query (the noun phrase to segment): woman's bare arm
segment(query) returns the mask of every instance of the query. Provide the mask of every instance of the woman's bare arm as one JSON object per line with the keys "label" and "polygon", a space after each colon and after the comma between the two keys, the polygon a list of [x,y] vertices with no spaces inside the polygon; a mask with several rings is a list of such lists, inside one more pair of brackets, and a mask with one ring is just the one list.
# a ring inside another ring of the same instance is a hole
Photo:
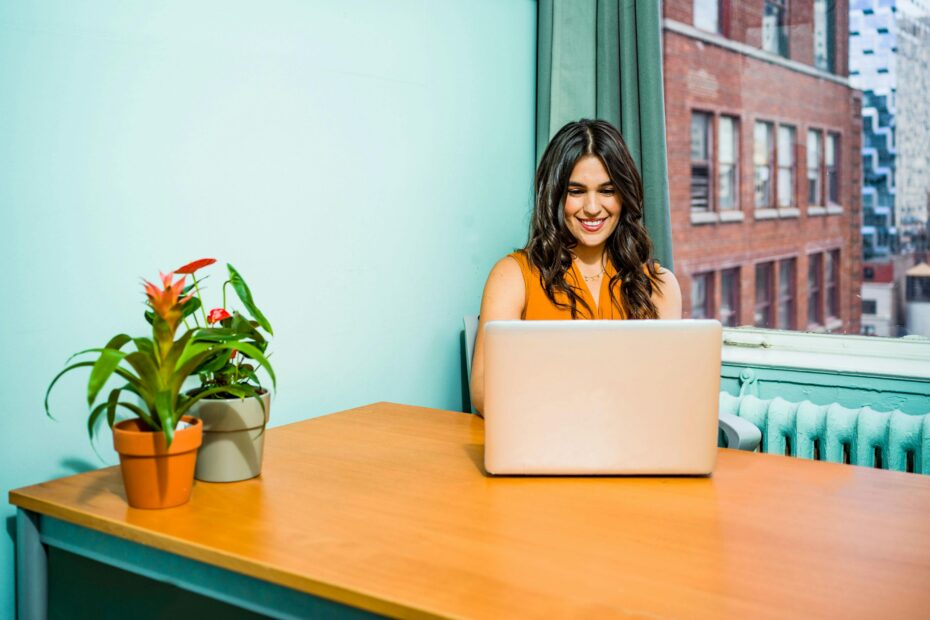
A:
{"label": "woman's bare arm", "polygon": [[525,289],[522,275],[518,262],[512,257],[508,256],[500,260],[491,271],[484,289],[480,312],[478,330],[473,355],[470,386],[471,402],[475,410],[481,415],[484,407],[484,375],[483,336],[484,326],[487,322],[495,320],[517,320],[521,318],[525,304]]}
{"label": "woman's bare arm", "polygon": [[652,301],[657,307],[659,319],[682,319],[682,303],[680,286],[674,274],[669,270],[660,267],[658,274],[659,278],[659,291],[652,294]]}

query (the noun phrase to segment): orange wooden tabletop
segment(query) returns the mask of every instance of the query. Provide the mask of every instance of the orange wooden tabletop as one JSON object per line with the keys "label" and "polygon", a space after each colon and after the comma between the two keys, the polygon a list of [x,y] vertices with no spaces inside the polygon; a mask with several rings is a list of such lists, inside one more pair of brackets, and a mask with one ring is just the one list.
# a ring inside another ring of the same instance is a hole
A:
{"label": "orange wooden tabletop", "polygon": [[930,477],[722,449],[712,478],[493,478],[483,472],[483,420],[466,414],[381,403],[269,430],[260,479],[230,484],[196,483],[189,505],[151,512],[127,507],[118,468],[103,469],[13,491],[10,501],[24,508],[272,582],[376,612],[405,617],[640,617],[644,618],[803,617],[927,617],[930,611]]}

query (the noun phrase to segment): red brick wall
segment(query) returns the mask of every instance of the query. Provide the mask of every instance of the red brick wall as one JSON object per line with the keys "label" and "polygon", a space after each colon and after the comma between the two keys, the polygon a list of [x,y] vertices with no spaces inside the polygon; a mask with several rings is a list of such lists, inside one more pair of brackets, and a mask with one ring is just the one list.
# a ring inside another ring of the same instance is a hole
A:
{"label": "red brick wall", "polygon": [[[723,17],[721,27],[724,35],[729,39],[756,47],[761,47],[761,29],[763,10],[763,0],[719,0]],[[813,0],[788,0],[789,43],[789,58],[813,66]],[[835,47],[836,61],[835,74],[843,76],[848,75],[848,0],[831,0],[835,17]],[[693,26],[693,0],[664,0],[664,17]]]}
{"label": "red brick wall", "polygon": [[[856,92],[845,86],[666,31],[664,64],[668,150],[675,270],[682,284],[685,311],[690,313],[690,274],[712,270],[718,272],[715,288],[715,308],[720,308],[719,270],[741,265],[740,324],[753,324],[755,263],[789,257],[796,257],[796,328],[807,328],[807,255],[813,252],[841,249],[840,304],[844,331],[858,334],[861,309],[858,294],[861,279],[860,198],[860,104]],[[736,116],[740,119],[740,205],[745,221],[696,225],[690,222],[690,118],[694,109]],[[801,217],[756,221],[754,214],[752,147],[753,126],[756,119],[795,126],[798,145],[795,154],[796,204],[801,210]],[[806,137],[808,128],[839,133],[842,155],[840,165],[842,215],[806,216]],[[746,26],[760,13],[742,1],[732,17],[749,39],[756,35]],[[666,1],[666,15],[681,14],[692,5],[687,0]]]}

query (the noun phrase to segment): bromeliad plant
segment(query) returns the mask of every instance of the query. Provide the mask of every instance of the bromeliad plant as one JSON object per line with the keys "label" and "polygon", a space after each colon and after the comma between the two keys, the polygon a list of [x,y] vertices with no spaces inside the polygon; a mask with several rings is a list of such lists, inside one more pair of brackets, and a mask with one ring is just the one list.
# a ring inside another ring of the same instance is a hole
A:
{"label": "bromeliad plant", "polygon": [[[87,367],[91,369],[87,389],[87,401],[90,413],[87,423],[88,432],[92,440],[99,421],[104,414],[110,427],[115,423],[118,410],[127,411],[140,419],[153,431],[162,432],[170,447],[176,426],[196,401],[219,394],[228,394],[242,398],[256,396],[261,388],[257,381],[258,389],[248,383],[256,369],[249,364],[239,364],[240,371],[247,375],[244,381],[237,380],[222,386],[204,386],[192,392],[182,391],[186,379],[192,375],[209,376],[223,370],[231,359],[246,357],[265,369],[275,385],[275,375],[264,353],[267,341],[255,339],[256,328],[250,321],[235,321],[237,313],[221,320],[221,327],[212,327],[205,314],[205,325],[201,326],[193,315],[204,306],[191,289],[199,289],[198,280],[185,287],[186,276],[216,260],[205,259],[184,266],[172,273],[160,274],[161,288],[144,280],[149,311],[145,314],[152,327],[152,337],[131,337],[125,334],[116,335],[104,347],[84,350],[69,358],[67,366],[51,381],[45,396],[45,409],[50,418],[49,396],[54,386],[63,375],[75,369]],[[249,289],[230,265],[231,285],[249,309],[252,304]],[[106,384],[114,377],[125,381],[123,385],[111,389],[103,402],[96,402]],[[180,337],[176,335],[182,323],[187,327]],[[70,364],[73,359],[86,356],[92,357]],[[126,392],[138,398],[126,401]],[[134,350],[123,350],[129,344]],[[192,319],[194,327],[187,326]]]}

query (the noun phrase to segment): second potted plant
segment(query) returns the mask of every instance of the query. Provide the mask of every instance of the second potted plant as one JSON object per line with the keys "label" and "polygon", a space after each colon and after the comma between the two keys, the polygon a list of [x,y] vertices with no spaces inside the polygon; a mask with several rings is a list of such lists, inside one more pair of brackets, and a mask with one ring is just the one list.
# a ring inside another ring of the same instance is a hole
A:
{"label": "second potted plant", "polygon": [[[256,373],[262,367],[275,385],[275,374],[265,355],[268,344],[267,336],[274,335],[270,323],[256,305],[249,287],[232,265],[227,265],[228,277],[222,288],[222,305],[206,312],[201,298],[200,308],[205,328],[197,332],[202,341],[236,345],[234,349],[222,351],[206,360],[197,370],[201,385],[186,394],[196,399],[189,413],[203,422],[203,442],[198,455],[195,476],[198,480],[210,482],[232,482],[256,477],[260,474],[263,460],[264,435],[270,412],[270,393],[262,385]],[[192,276],[194,289],[199,299],[200,289],[196,271],[214,263],[216,259],[203,259],[181,267],[176,272]],[[227,309],[227,287],[231,287],[248,316]],[[191,319],[199,322],[195,314]]]}

